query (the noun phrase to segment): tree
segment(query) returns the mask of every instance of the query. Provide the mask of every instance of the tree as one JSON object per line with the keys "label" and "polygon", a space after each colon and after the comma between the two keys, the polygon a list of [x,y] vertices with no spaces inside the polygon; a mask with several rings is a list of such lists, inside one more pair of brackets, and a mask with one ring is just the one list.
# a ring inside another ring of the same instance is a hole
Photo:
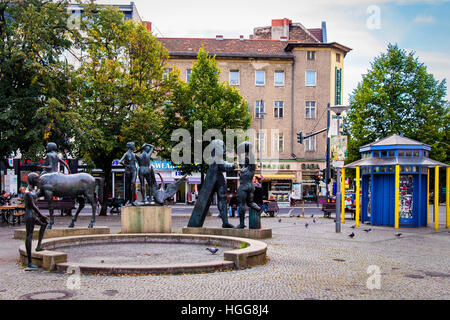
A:
{"label": "tree", "polygon": [[[198,53],[196,62],[193,65],[190,80],[188,83],[182,81],[178,83],[174,92],[173,99],[165,106],[164,111],[165,149],[161,155],[167,158],[170,157],[172,149],[178,142],[171,141],[172,132],[177,129],[183,128],[189,131],[191,137],[194,137],[194,126],[197,121],[201,122],[203,133],[209,129],[216,129],[220,131],[223,137],[226,137],[226,129],[239,129],[246,130],[250,127],[251,121],[251,116],[248,110],[248,105],[237,89],[227,83],[221,83],[219,80],[220,73],[215,58],[209,55],[202,46]],[[205,163],[199,164],[194,163],[194,142],[193,138],[190,142],[191,148],[190,163],[184,163],[179,166],[179,170],[185,173],[190,173],[200,171],[202,174],[202,181],[208,167]],[[202,150],[210,143],[206,140],[202,146]]]}
{"label": "tree", "polygon": [[167,52],[156,39],[143,25],[130,20],[125,21],[122,13],[111,7],[100,8],[93,3],[85,7],[85,12],[82,17],[81,30],[85,34],[79,44],[87,54],[77,71],[73,81],[75,90],[72,96],[73,105],[70,112],[61,113],[60,120],[69,123],[78,156],[94,166],[103,170],[105,180],[101,214],[106,216],[108,193],[111,187],[112,160],[119,159],[126,150],[126,143],[133,140],[138,146],[146,142],[158,146],[161,132],[162,107],[165,101],[170,98],[172,85],[178,80],[175,76],[163,78],[163,68],[168,58]]}
{"label": "tree", "polygon": [[35,159],[43,154],[45,145],[50,139],[58,144],[61,148],[67,147],[67,138],[63,129],[56,126],[53,115],[46,112],[48,106],[55,103],[67,105],[67,97],[70,69],[60,58],[62,53],[72,45],[70,38],[70,31],[67,26],[69,15],[67,11],[68,1],[56,1],[31,0],[27,1],[0,1],[0,158],[6,158],[17,151],[21,152],[22,157]]}
{"label": "tree", "polygon": [[349,137],[348,142],[348,154],[347,161],[352,162],[360,158],[359,148],[364,145],[393,134],[397,134],[429,144],[432,148],[430,156],[439,161],[450,162],[449,127],[450,120],[449,103],[446,99],[446,81],[436,81],[432,74],[428,73],[426,66],[414,57],[414,52],[407,52],[389,43],[387,52],[382,54],[371,63],[371,69],[365,74],[350,98],[350,108],[347,114],[347,120],[345,130]]}

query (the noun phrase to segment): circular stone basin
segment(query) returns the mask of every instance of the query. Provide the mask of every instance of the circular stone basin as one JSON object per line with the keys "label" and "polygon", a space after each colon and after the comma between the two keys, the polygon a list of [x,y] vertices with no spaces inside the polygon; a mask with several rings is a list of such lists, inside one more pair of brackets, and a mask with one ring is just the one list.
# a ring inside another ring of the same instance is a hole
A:
{"label": "circular stone basin", "polygon": [[215,255],[206,250],[207,246],[199,244],[185,244],[149,243],[118,243],[116,244],[106,244],[86,245],[74,247],[68,247],[63,250],[68,256],[68,261],[75,263],[97,264],[99,263],[121,265],[157,265],[211,262],[223,259],[224,251],[230,249],[225,247],[212,247],[219,249]]}
{"label": "circular stone basin", "polygon": [[[121,234],[89,235],[44,239],[41,246],[46,250],[38,252],[32,251],[33,262],[47,270],[86,274],[127,275],[198,273],[242,269],[252,265],[260,265],[266,262],[267,244],[258,240],[234,237],[193,234]],[[23,244],[19,250],[22,262],[26,262],[26,251]],[[217,253],[213,255],[206,248],[219,248]]]}

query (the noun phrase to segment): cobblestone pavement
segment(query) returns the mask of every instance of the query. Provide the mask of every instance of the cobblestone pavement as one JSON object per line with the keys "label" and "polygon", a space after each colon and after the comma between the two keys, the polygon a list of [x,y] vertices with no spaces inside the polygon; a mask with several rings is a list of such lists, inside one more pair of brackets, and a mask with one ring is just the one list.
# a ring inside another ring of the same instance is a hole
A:
{"label": "cobblestone pavement", "polygon": [[[68,290],[68,285],[71,275],[44,271],[26,272],[18,262],[18,249],[22,241],[12,239],[13,227],[0,226],[0,299],[20,299],[24,294],[54,290],[67,290],[73,295],[71,299],[242,299],[284,299],[450,299],[450,234],[443,224],[437,233],[431,227],[418,229],[400,229],[401,237],[397,237],[393,228],[371,226],[371,232],[364,232],[369,226],[363,224],[357,229],[351,229],[355,221],[348,220],[342,226],[342,233],[335,234],[333,220],[317,218],[315,224],[307,211],[304,218],[283,216],[274,218],[264,217],[262,221],[263,228],[273,228],[273,238],[268,240],[268,262],[264,265],[241,270],[200,274],[149,276],[107,276],[81,275],[80,289]],[[109,226],[113,233],[120,232],[120,216],[115,216],[97,217],[97,226]],[[368,266],[379,266],[381,274],[380,289],[368,289],[366,280],[374,274],[368,272]],[[167,254],[174,255],[180,254],[180,261],[195,251],[189,259],[204,255],[203,250],[190,248],[169,249]],[[188,217],[173,216],[173,232],[181,232],[181,228],[187,225]],[[206,218],[205,227],[219,227],[222,221],[214,215]],[[70,218],[56,216],[56,226],[67,226]],[[77,226],[88,226],[89,216],[80,216]],[[230,223],[238,224],[238,218],[231,218]],[[354,239],[347,236],[352,232],[356,233]],[[135,248],[129,252],[140,251]],[[85,254],[83,259],[90,259]]]}

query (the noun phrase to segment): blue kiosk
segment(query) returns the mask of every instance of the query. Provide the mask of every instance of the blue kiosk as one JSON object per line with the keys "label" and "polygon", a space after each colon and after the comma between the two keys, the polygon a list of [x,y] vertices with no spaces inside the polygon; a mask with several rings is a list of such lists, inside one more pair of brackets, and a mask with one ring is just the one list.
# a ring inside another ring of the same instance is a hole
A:
{"label": "blue kiosk", "polygon": [[[361,147],[362,159],[347,165],[343,168],[357,168],[357,181],[361,175],[361,222],[368,222],[372,225],[399,227],[420,227],[428,225],[429,207],[429,168],[434,168],[439,175],[439,167],[450,167],[445,164],[429,158],[430,146],[411,139],[397,135],[393,135]],[[359,193],[359,180],[356,185]]]}

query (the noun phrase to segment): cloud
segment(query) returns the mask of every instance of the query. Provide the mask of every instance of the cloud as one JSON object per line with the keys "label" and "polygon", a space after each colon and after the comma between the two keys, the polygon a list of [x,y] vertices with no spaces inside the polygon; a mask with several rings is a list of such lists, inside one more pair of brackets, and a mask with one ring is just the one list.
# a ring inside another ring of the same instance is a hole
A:
{"label": "cloud", "polygon": [[433,23],[435,22],[435,18],[431,15],[419,14],[414,18],[414,22],[417,23]]}

